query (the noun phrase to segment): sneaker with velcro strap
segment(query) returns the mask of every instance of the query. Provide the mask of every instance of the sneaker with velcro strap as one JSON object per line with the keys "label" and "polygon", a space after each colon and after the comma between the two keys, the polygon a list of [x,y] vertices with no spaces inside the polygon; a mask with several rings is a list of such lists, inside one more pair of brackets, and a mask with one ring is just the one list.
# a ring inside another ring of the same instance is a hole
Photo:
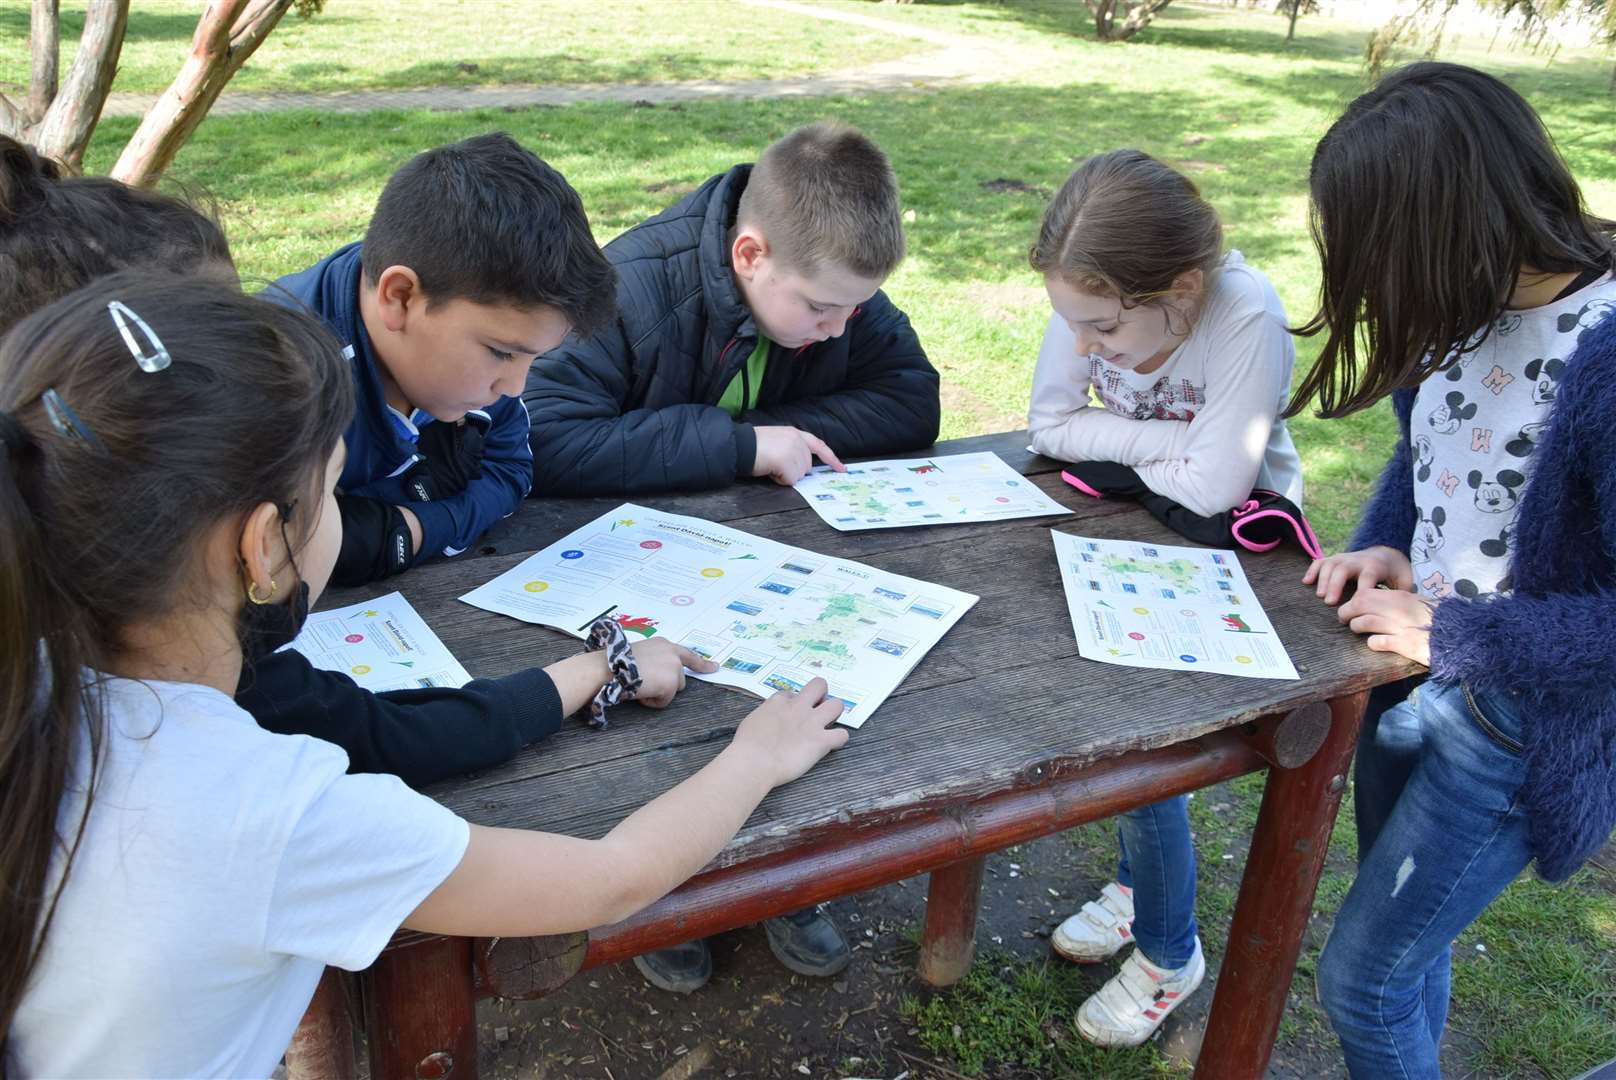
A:
{"label": "sneaker with velcro strap", "polygon": [[1151,1037],[1173,1011],[1201,985],[1205,975],[1205,963],[1201,943],[1197,937],[1192,956],[1187,964],[1176,970],[1164,969],[1154,964],[1136,947],[1124,962],[1118,973],[1082,1004],[1076,1016],[1076,1026],[1081,1036],[1095,1045],[1114,1048],[1139,1046]]}
{"label": "sneaker with velcro strap", "polygon": [[1051,936],[1052,946],[1060,956],[1078,963],[1094,963],[1108,959],[1134,940],[1131,926],[1134,916],[1132,890],[1113,881],[1103,888],[1098,899],[1084,904],[1082,908],[1060,924]]}

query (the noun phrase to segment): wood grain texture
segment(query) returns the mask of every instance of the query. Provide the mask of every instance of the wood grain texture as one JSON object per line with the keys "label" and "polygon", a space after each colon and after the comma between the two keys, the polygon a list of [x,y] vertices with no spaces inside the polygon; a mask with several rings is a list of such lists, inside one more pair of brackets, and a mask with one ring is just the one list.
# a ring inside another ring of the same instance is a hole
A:
{"label": "wood grain texture", "polygon": [[[1242,557],[1242,563],[1302,678],[1296,682],[1123,668],[1079,659],[1048,529],[1089,536],[1183,543],[1130,502],[1086,498],[1060,482],[1056,463],[1026,453],[1024,432],[940,444],[933,455],[991,448],[1075,514],[986,524],[839,533],[821,522],[793,491],[766,484],[743,484],[717,492],[641,501],[662,509],[717,520],[747,532],[977,594],[981,599],[842,749],[801,780],[771,793],[711,868],[768,855],[822,830],[880,825],[917,806],[983,797],[1010,789],[1033,769],[1052,775],[1116,754],[1159,747],[1402,677],[1412,669],[1405,661],[1368,651],[1300,581],[1307,560],[1288,550]],[[428,792],[472,822],[599,836],[658,793],[688,777],[715,755],[757,699],[738,691],[696,682],[665,712],[622,706],[605,732],[572,723],[497,769],[436,786]],[[580,644],[558,632],[472,608],[455,598],[615,505],[620,500],[530,500],[501,529],[527,546],[485,555],[432,564],[375,587],[332,595],[324,606],[351,603],[398,587],[474,675],[499,675],[570,655]]]}

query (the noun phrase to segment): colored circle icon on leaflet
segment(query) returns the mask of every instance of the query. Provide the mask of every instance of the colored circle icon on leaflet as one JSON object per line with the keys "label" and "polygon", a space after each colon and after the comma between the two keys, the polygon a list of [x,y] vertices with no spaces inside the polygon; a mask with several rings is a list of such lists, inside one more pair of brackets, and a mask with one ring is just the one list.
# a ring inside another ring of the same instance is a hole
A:
{"label": "colored circle icon on leaflet", "polygon": [[371,669],[368,665],[362,664],[352,666],[351,671],[353,675],[364,675],[370,673]]}
{"label": "colored circle icon on leaflet", "polygon": [[523,585],[523,590],[532,593],[541,593],[547,590],[549,587],[548,583],[543,581],[531,581]]}
{"label": "colored circle icon on leaflet", "polygon": [[994,500],[999,503],[1007,503],[1011,500],[1004,496],[999,496]]}
{"label": "colored circle icon on leaflet", "polygon": [[567,560],[575,560],[583,557],[584,551],[573,549],[562,552],[561,557]]}
{"label": "colored circle icon on leaflet", "polygon": [[1238,655],[1233,658],[1239,663],[1244,664],[1250,664],[1254,662],[1252,657],[1242,655]]}
{"label": "colored circle icon on leaflet", "polygon": [[650,550],[655,550],[659,549],[663,546],[661,542],[656,540],[646,540],[641,542],[639,546],[643,549]]}
{"label": "colored circle icon on leaflet", "polygon": [[1134,613],[1140,615],[1146,615],[1149,613],[1149,609],[1144,607],[1135,607],[1133,610]]}
{"label": "colored circle icon on leaflet", "polygon": [[676,606],[691,606],[694,602],[694,598],[688,595],[677,595],[670,598],[670,603]]}
{"label": "colored circle icon on leaflet", "polygon": [[1129,632],[1127,636],[1131,639],[1137,641],[1141,641],[1145,639],[1145,635],[1137,631]]}
{"label": "colored circle icon on leaflet", "polygon": [[344,637],[344,641],[350,644],[356,644],[361,642],[365,639],[362,634],[354,633],[350,633]]}
{"label": "colored circle icon on leaflet", "polygon": [[715,579],[723,576],[724,572],[722,569],[711,567],[701,569],[700,573],[704,578]]}
{"label": "colored circle icon on leaflet", "polygon": [[1182,662],[1191,663],[1197,662],[1198,658],[1196,656],[1189,654],[1181,654],[1179,658]]}

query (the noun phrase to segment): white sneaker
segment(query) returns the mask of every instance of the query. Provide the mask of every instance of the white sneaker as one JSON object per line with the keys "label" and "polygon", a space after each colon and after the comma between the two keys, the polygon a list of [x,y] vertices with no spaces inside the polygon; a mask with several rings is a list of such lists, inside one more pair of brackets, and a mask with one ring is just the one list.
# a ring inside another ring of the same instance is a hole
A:
{"label": "white sneaker", "polygon": [[1052,935],[1051,942],[1056,952],[1067,959],[1079,963],[1093,963],[1106,960],[1134,941],[1131,925],[1134,917],[1134,910],[1131,889],[1114,882],[1104,887],[1098,900],[1085,903],[1080,910],[1062,922]]}
{"label": "white sneaker", "polygon": [[1198,937],[1193,955],[1185,966],[1175,971],[1161,968],[1152,963],[1136,948],[1123,964],[1119,972],[1081,1005],[1076,1017],[1077,1029],[1086,1040],[1103,1047],[1132,1047],[1141,1045],[1151,1037],[1170,1013],[1202,984],[1206,966]]}

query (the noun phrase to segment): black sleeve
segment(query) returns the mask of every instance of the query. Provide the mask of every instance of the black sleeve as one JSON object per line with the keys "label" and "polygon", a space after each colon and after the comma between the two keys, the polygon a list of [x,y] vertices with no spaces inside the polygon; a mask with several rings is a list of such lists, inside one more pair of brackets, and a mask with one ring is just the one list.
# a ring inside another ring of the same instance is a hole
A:
{"label": "black sleeve", "polygon": [[[535,496],[632,495],[674,490],[703,490],[726,485],[750,473],[755,455],[755,435],[750,425],[736,422],[726,411],[709,404],[678,404],[656,409],[633,407],[645,389],[636,385],[651,357],[637,357],[621,320],[590,339],[570,343],[535,360],[522,395],[531,420]],[[653,331],[648,348],[672,348]]]}
{"label": "black sleeve", "polygon": [[270,655],[243,673],[235,699],[266,730],[282,734],[306,734],[331,742],[348,753],[350,773],[394,773],[413,788],[502,763],[525,746],[558,730],[562,719],[560,698],[552,680],[542,669],[532,668],[498,679],[478,679],[459,689],[439,688],[372,693],[342,674],[315,668],[301,653],[288,649]]}
{"label": "black sleeve", "polygon": [[940,381],[907,317],[878,290],[848,324],[849,348],[847,383],[830,394],[778,403],[748,413],[742,418],[756,426],[785,424],[816,434],[841,456],[869,457],[924,448],[936,442],[940,423]]}

